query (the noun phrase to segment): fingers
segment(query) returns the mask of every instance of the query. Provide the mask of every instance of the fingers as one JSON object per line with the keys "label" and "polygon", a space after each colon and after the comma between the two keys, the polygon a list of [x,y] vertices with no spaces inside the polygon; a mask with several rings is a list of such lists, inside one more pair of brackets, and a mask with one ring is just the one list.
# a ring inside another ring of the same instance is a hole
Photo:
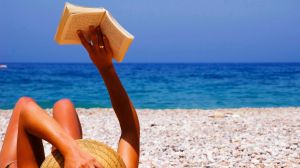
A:
{"label": "fingers", "polygon": [[81,30],[77,30],[77,34],[82,44],[88,52],[91,52],[92,50],[92,46],[91,45],[85,37],[82,31]]}
{"label": "fingers", "polygon": [[103,166],[96,161],[95,160],[94,165],[95,167],[98,168],[103,168]]}
{"label": "fingers", "polygon": [[87,165],[88,167],[89,168],[103,168],[103,166],[102,165],[98,163],[98,161],[94,159],[94,160]]}
{"label": "fingers", "polygon": [[104,46],[103,40],[102,36],[103,38],[100,26],[97,26],[96,31],[97,31],[98,39],[99,46]]}
{"label": "fingers", "polygon": [[104,35],[103,34],[104,47],[106,51],[106,53],[110,55],[111,57],[113,55],[112,48],[111,50],[110,44],[108,38]]}
{"label": "fingers", "polygon": [[94,26],[89,26],[89,28],[91,35],[91,39],[94,47],[98,47],[99,45],[99,41],[97,35],[98,37],[96,30]]}

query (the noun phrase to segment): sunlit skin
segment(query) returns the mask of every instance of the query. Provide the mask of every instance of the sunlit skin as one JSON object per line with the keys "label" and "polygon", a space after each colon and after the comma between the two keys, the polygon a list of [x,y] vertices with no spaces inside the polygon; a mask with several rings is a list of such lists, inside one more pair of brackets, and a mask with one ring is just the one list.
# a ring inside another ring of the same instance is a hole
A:
{"label": "sunlit skin", "polygon": [[[65,168],[77,168],[81,167],[88,168],[101,168],[102,166],[93,158],[87,153],[80,150],[74,140],[82,138],[82,131],[80,121],[73,104],[69,99],[63,99],[56,102],[53,108],[53,117],[49,116],[46,111],[41,108],[34,100],[28,97],[23,97],[18,100],[15,106],[10,120],[7,129],[0,155],[0,168],[3,168],[9,164],[12,167],[28,167],[32,168],[39,167],[45,158],[42,140],[43,139],[49,142],[53,145],[53,150],[58,149],[62,154],[65,160]],[[106,36],[103,36],[99,27],[90,26],[88,34],[84,34],[80,29],[77,32],[82,44],[87,51],[91,59],[99,71],[109,93],[112,105],[120,124],[121,134],[118,146],[118,152],[128,168],[133,168],[138,167],[139,157],[140,134],[139,121],[135,109],[122,85],[120,80],[114,68],[112,61],[113,54]],[[90,39],[85,38],[90,37]]]}

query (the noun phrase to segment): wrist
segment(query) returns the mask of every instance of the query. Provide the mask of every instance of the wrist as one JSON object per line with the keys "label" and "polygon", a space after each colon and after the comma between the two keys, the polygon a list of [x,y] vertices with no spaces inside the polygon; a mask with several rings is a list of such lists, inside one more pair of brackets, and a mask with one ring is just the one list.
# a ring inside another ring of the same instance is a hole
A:
{"label": "wrist", "polygon": [[98,66],[98,70],[102,76],[104,76],[112,72],[114,72],[114,65],[113,64],[103,67],[99,68]]}
{"label": "wrist", "polygon": [[60,150],[62,151],[60,151],[64,157],[72,156],[73,154],[77,152],[79,147],[78,146],[75,141],[76,140],[71,140],[73,141],[69,142],[66,144],[65,145],[63,149]]}

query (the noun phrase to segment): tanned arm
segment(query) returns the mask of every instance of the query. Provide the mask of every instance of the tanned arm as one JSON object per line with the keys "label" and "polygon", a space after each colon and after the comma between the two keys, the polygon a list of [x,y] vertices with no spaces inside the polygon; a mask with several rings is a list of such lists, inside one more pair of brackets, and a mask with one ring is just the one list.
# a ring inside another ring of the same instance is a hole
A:
{"label": "tanned arm", "polygon": [[133,168],[138,167],[139,157],[140,135],[140,131],[139,122],[136,111],[127,93],[122,85],[120,80],[116,72],[112,62],[112,56],[113,54],[108,41],[107,37],[102,35],[99,25],[97,28],[90,26],[90,34],[91,40],[87,40],[81,30],[77,32],[80,39],[83,45],[86,49],[89,54],[91,59],[96,66],[101,75],[103,79],[110,96],[111,102],[120,124],[121,130],[121,136],[119,142],[118,149],[118,153],[120,154],[128,168]]}

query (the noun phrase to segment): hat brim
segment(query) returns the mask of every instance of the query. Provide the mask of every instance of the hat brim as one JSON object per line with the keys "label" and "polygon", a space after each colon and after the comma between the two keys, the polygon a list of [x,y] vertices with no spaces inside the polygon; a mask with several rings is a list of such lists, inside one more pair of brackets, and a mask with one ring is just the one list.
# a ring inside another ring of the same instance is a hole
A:
{"label": "hat brim", "polygon": [[[105,168],[126,168],[126,167],[122,159],[118,154],[118,153],[111,148],[105,144],[94,140],[88,139],[80,139],[75,141],[77,142],[77,143],[83,151],[85,151],[91,155],[93,157]],[[48,156],[46,158],[43,163],[42,162],[41,168],[63,168],[64,166],[64,159],[61,153],[57,150],[55,150]]]}

